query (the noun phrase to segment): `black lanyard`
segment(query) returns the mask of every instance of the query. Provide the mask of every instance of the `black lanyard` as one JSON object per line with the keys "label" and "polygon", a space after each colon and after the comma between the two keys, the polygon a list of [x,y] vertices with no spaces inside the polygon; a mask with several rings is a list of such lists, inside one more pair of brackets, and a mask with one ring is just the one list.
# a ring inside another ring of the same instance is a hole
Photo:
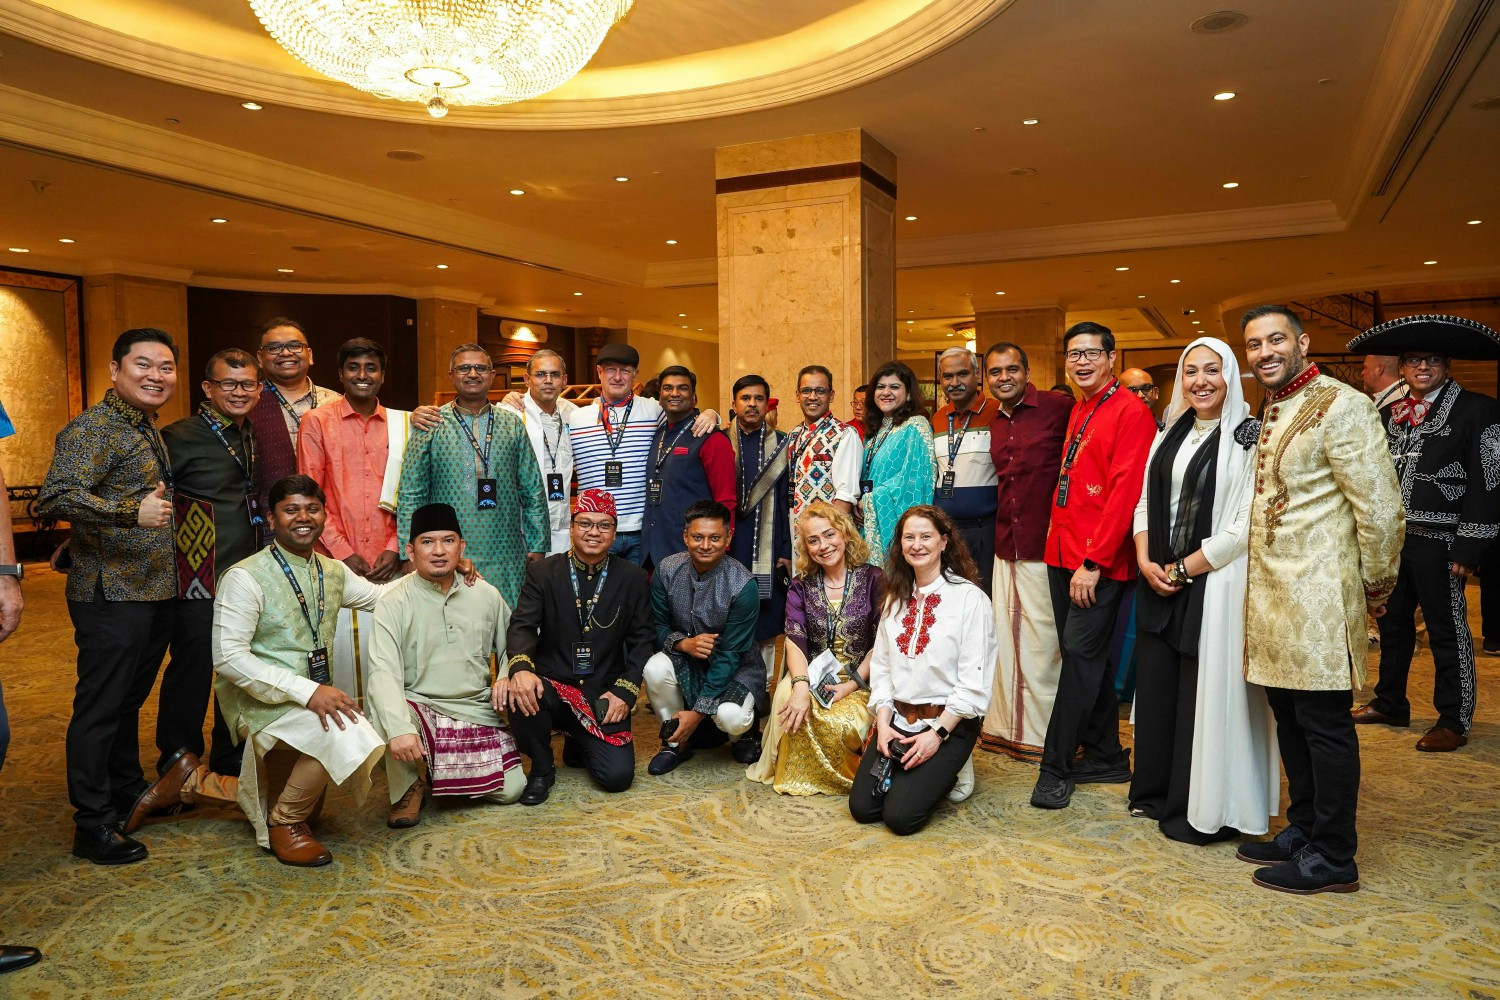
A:
{"label": "black lanyard", "polygon": [[754,434],[754,453],[756,464],[753,474],[747,478],[745,474],[746,440],[748,436],[736,426],[735,433],[739,435],[741,459],[736,468],[739,506],[743,510],[747,494],[747,483],[752,486],[760,474],[763,457],[763,440],[765,429],[763,424]]}
{"label": "black lanyard", "polygon": [[895,427],[894,423],[884,422],[880,430],[865,452],[861,480],[870,480],[870,469],[875,458],[886,439]]}
{"label": "black lanyard", "polygon": [[320,645],[320,630],[325,613],[325,600],[324,577],[320,562],[314,552],[310,557],[310,561],[317,572],[318,590],[318,601],[317,605],[318,619],[315,625],[309,610],[308,602],[293,574],[292,570],[277,546],[273,544],[270,551],[280,566],[298,601],[303,615],[312,633],[315,648]]}
{"label": "black lanyard", "polygon": [[159,434],[147,419],[135,425],[144,438],[148,447],[161,468],[164,483],[168,491],[172,491],[174,487],[173,475],[166,447]]}
{"label": "black lanyard", "polygon": [[1061,471],[1065,473],[1069,471],[1076,458],[1088,425],[1094,416],[1120,387],[1120,382],[1116,379],[1097,404],[1084,419],[1082,424],[1074,436],[1067,451]]}
{"label": "black lanyard", "polygon": [[663,424],[658,432],[661,437],[656,449],[653,467],[653,478],[660,478],[660,470],[667,456],[691,425],[692,417],[685,417],[677,431],[670,442],[666,441],[667,426]]}
{"label": "black lanyard", "polygon": [[607,444],[610,452],[611,458],[615,457],[616,452],[623,438],[633,406],[633,396],[625,405],[624,412],[619,422],[617,430],[612,428],[608,411],[614,407],[601,398],[599,403],[600,409],[600,419],[604,426]]}
{"label": "black lanyard", "polygon": [[[495,424],[495,411],[491,404],[484,445],[482,452],[475,435],[462,418],[462,415],[456,405],[453,411],[456,421],[471,444],[476,456],[476,478],[484,478],[488,476],[490,455]],[[475,416],[476,425],[479,417]]]}
{"label": "black lanyard", "polygon": [[820,585],[824,602],[827,609],[825,628],[829,650],[833,648],[836,624],[837,620],[845,615],[845,609],[850,593],[854,570],[846,564],[843,593],[836,613],[831,601],[829,601],[826,588],[826,579],[820,570]]}
{"label": "black lanyard", "polygon": [[[296,427],[300,429],[300,415],[294,410],[292,406],[283,395],[274,382],[267,381],[265,384],[272,392],[285,412],[291,417]],[[314,388],[309,391],[315,393],[317,389]]]}
{"label": "black lanyard", "polygon": [[558,437],[556,450],[547,444],[545,414],[539,424],[539,431],[545,454],[548,460],[550,471],[557,472],[557,455],[561,448],[561,442],[564,431],[562,414],[554,414]]}
{"label": "black lanyard", "polygon": [[592,595],[586,606],[581,598],[575,559],[570,554],[569,561],[570,580],[581,630],[586,633],[591,630],[590,622],[592,618],[606,581],[608,568],[608,557],[602,562],[596,585]]}
{"label": "black lanyard", "polygon": [[243,459],[235,447],[229,443],[223,432],[224,423],[204,404],[204,408],[200,410],[200,414],[223,446],[234,460],[244,475],[244,488],[252,526],[261,526],[265,520],[258,514],[258,502],[253,480],[253,471],[255,459],[253,438],[244,431],[243,426],[241,432],[245,451]]}
{"label": "black lanyard", "polygon": [[957,412],[950,411],[947,418],[948,422],[948,470],[953,470],[961,445],[962,440],[968,429],[973,416],[977,413],[982,413],[987,402],[983,400],[979,411],[970,410],[966,411],[964,424],[955,437],[954,430],[954,419]]}

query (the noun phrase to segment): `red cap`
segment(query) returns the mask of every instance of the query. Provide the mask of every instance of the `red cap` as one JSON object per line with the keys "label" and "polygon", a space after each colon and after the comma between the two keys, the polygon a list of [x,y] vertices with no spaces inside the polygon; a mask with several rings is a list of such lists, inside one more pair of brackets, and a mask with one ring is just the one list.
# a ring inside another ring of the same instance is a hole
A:
{"label": "red cap", "polygon": [[581,492],[578,497],[575,513],[595,513],[608,515],[613,518],[617,518],[615,502],[612,494],[601,489],[591,488]]}

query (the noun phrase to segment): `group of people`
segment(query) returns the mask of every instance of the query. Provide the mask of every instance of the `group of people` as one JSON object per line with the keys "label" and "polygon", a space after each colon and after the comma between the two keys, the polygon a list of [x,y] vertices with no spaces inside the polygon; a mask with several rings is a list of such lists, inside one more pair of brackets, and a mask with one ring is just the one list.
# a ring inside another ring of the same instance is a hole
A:
{"label": "group of people", "polygon": [[[659,400],[636,393],[639,354],[621,342],[597,354],[598,398],[573,404],[563,357],[541,349],[527,363],[526,390],[492,402],[495,365],[479,344],[451,352],[452,402],[407,413],[380,404],[387,356],[372,340],[348,340],[335,359],[341,394],[314,384],[306,331],[285,317],[265,325],[257,351],[223,350],[206,362],[198,411],[158,431],[155,415],[177,389],[177,345],[160,329],[127,330],[114,344],[110,391],[60,432],[39,510],[72,525],[66,595],[78,645],[78,683],[66,740],[77,856],[105,865],[141,861],[148,851],[133,835],[150,818],[201,803],[239,806],[279,861],[312,867],[332,860],[311,829],[331,783],[362,800],[383,757],[394,829],[416,824],[432,795],[541,805],[556,782],[552,735],[563,733],[562,759],[608,793],[629,789],[636,774],[631,715],[643,695],[662,726],[648,775],[663,775],[718,745],[781,794],[846,794],[852,816],[907,835],[973,792],[976,745],[1038,765],[1032,806],[1065,809],[1080,784],[1129,782],[1129,814],[1154,819],[1168,838],[1199,844],[1266,832],[1279,804],[1278,755],[1289,782],[1288,824],[1272,839],[1239,845],[1261,886],[1296,893],[1356,890],[1357,723],[1410,724],[1405,687],[1420,606],[1437,666],[1437,720],[1417,749],[1447,751],[1465,744],[1474,709],[1474,656],[1463,579],[1500,553],[1500,409],[1447,374],[1450,357],[1500,357],[1495,332],[1452,317],[1415,317],[1380,325],[1350,347],[1393,358],[1404,388],[1377,404],[1308,361],[1309,340],[1293,310],[1266,305],[1244,315],[1242,347],[1202,337],[1185,348],[1159,421],[1140,379],[1118,377],[1112,332],[1088,321],[1065,331],[1063,365],[1080,398],[1032,386],[1027,352],[1012,343],[943,352],[936,365],[944,404],[929,416],[914,372],[895,360],[870,375],[857,424],[834,416],[834,376],[819,364],[802,368],[793,391],[803,420],[781,432],[768,380],[749,373],[733,383],[731,420],[697,407],[697,374],[675,365],[659,373]],[[1122,746],[1112,656],[1124,604],[1133,604],[1136,637],[1135,758]],[[137,716],[169,651],[156,723],[157,777],[145,777],[137,748]],[[1379,623],[1381,666],[1375,701],[1355,710],[1352,692],[1364,684],[1367,612]],[[1267,397],[1257,411],[1245,394],[1240,357]]]}

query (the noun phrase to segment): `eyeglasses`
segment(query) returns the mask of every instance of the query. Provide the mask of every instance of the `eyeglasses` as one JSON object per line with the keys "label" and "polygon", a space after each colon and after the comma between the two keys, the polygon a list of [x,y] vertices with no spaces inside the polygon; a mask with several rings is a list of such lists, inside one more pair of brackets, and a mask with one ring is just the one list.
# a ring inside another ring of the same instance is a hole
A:
{"label": "eyeglasses", "polygon": [[210,384],[215,386],[221,391],[227,393],[235,391],[237,389],[244,392],[253,392],[259,389],[260,383],[253,381],[224,380],[222,381],[211,381]]}
{"label": "eyeglasses", "polygon": [[1157,388],[1154,384],[1145,384],[1141,385],[1127,387],[1129,391],[1136,394],[1142,398],[1155,392]]}
{"label": "eyeglasses", "polygon": [[804,398],[820,398],[830,396],[833,390],[825,387],[805,387],[797,389],[797,396]]}
{"label": "eyeglasses", "polygon": [[300,354],[309,347],[305,342],[274,342],[269,344],[262,345],[261,351],[268,354],[275,355],[285,353]]}
{"label": "eyeglasses", "polygon": [[616,530],[616,521],[598,521],[574,518],[572,524],[585,534],[596,532],[602,533]]}
{"label": "eyeglasses", "polygon": [[549,380],[561,380],[565,378],[565,373],[561,372],[552,372],[543,371],[531,373],[530,377],[536,380],[542,381]]}
{"label": "eyeglasses", "polygon": [[1424,365],[1429,368],[1437,368],[1445,364],[1447,360],[1443,355],[1428,355],[1404,357],[1401,361],[1402,367],[1415,369]]}
{"label": "eyeglasses", "polygon": [[1064,356],[1067,361],[1076,362],[1084,360],[1091,361],[1097,361],[1104,357],[1106,352],[1103,348],[1091,348],[1087,349],[1077,349],[1066,351]]}
{"label": "eyeglasses", "polygon": [[485,374],[493,371],[493,366],[486,364],[460,364],[450,370],[461,375],[472,374]]}

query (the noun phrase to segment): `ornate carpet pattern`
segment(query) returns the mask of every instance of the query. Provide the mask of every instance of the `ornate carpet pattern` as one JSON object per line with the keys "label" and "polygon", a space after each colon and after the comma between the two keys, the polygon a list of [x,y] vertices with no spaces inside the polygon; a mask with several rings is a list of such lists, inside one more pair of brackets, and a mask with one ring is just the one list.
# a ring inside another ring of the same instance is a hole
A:
{"label": "ornate carpet pattern", "polygon": [[[1069,809],[1054,814],[1027,805],[1035,769],[980,751],[975,797],[943,808],[928,830],[905,840],[851,821],[843,799],[783,797],[746,781],[726,750],[706,751],[664,779],[645,775],[657,725],[638,714],[637,785],[617,797],[595,792],[581,772],[564,768],[545,806],[430,805],[416,829],[387,831],[383,777],[362,810],[341,792],[331,795],[318,831],[337,859],[326,869],[288,869],[257,848],[244,819],[210,809],[151,823],[138,836],[153,852],[147,862],[110,870],[74,860],[62,761],[75,655],[59,578],[39,568],[27,578],[23,628],[0,652],[14,741],[0,784],[0,941],[35,944],[48,956],[39,966],[0,978],[0,996],[52,998],[277,997],[721,998],[822,996],[890,1000],[932,997],[1500,997],[1500,659],[1481,657],[1479,715],[1470,747],[1450,755],[1417,754],[1411,747],[1430,720],[1430,658],[1418,656],[1412,730],[1362,727],[1361,892],[1304,898],[1257,890],[1232,843],[1197,849],[1164,840],[1150,821],[1127,816],[1124,786],[1082,786]],[[142,719],[143,758],[150,762],[155,695]]]}

